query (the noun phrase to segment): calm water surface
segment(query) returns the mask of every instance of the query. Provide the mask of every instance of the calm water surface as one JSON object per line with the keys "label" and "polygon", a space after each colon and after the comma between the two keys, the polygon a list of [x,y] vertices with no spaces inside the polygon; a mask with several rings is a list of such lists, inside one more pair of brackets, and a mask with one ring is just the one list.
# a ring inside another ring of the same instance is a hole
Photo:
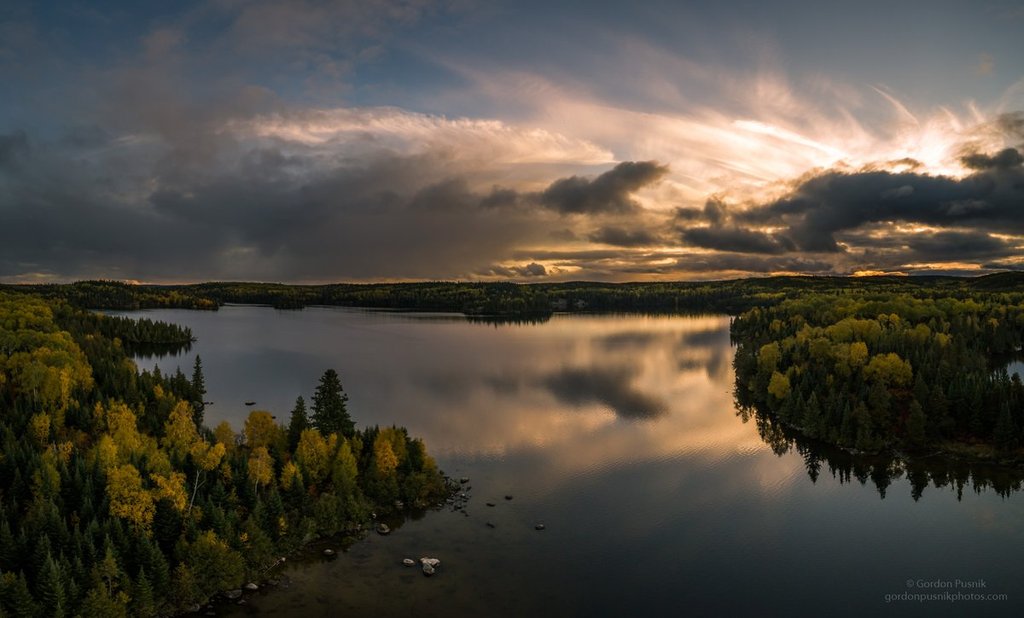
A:
{"label": "calm water surface", "polygon": [[[373,535],[331,561],[311,560],[289,566],[290,587],[254,594],[234,613],[258,615],[628,616],[1024,615],[1024,502],[1019,494],[981,490],[928,486],[915,501],[908,476],[897,473],[882,497],[871,479],[840,481],[826,462],[813,482],[802,454],[789,450],[780,456],[761,439],[755,421],[744,422],[734,406],[728,317],[556,316],[543,324],[498,326],[468,322],[460,316],[313,308],[295,312],[228,306],[218,312],[146,311],[146,317],[188,325],[199,340],[187,354],[161,359],[139,359],[140,366],[190,372],[195,353],[202,356],[208,389],[207,425],[226,419],[240,429],[251,399],[285,423],[296,396],[310,397],[323,370],[333,366],[341,375],[353,417],[361,424],[404,425],[423,439],[447,474],[472,477],[468,514],[443,509],[407,522],[388,537]],[[975,601],[885,602],[885,595],[920,591],[919,581],[948,581],[926,591],[957,594],[956,580],[985,580],[984,593],[1006,593],[1009,600]],[[432,579],[401,565],[402,557],[439,556],[443,566]]]}

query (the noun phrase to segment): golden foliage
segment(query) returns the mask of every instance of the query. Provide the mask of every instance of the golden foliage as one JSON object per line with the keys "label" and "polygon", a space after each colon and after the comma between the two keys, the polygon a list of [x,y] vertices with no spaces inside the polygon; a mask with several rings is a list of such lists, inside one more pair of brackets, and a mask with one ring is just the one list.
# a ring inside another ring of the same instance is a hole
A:
{"label": "golden foliage", "polygon": [[155,511],[155,506],[152,494],[143,487],[141,476],[136,468],[129,464],[111,468],[108,473],[107,484],[107,492],[110,502],[110,511],[111,515],[125,520],[137,528],[147,531],[152,522]]}

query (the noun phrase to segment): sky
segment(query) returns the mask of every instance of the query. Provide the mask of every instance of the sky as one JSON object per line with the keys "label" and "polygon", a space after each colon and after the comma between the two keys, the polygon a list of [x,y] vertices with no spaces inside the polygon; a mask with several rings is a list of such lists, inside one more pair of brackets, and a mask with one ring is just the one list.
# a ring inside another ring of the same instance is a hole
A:
{"label": "sky", "polygon": [[165,283],[222,280],[297,282],[437,280],[602,281],[700,280],[779,274],[977,274],[1024,267],[1024,1],[561,2],[449,0],[207,0],[149,3],[6,1],[0,13],[0,281],[29,283],[98,278]]}

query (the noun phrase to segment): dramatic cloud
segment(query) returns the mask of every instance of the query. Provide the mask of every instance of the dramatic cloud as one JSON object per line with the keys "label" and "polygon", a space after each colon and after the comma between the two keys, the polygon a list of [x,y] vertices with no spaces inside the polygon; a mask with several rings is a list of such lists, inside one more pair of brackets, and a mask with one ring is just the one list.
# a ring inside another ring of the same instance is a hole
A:
{"label": "dramatic cloud", "polygon": [[647,230],[641,229],[629,230],[618,227],[610,226],[606,226],[592,232],[588,237],[592,242],[623,247],[649,246],[657,244],[658,240],[654,234]]}
{"label": "dramatic cloud", "polygon": [[749,224],[787,226],[786,234],[800,251],[835,252],[844,250],[836,241],[836,234],[870,223],[893,221],[939,226],[966,226],[1018,234],[1024,233],[1024,218],[1020,209],[1024,201],[1024,170],[1020,153],[1010,148],[993,155],[974,154],[964,158],[978,171],[961,179],[916,173],[894,173],[873,171],[857,173],[827,172],[802,182],[789,194],[780,199],[737,215],[736,219]]}
{"label": "dramatic cloud", "polygon": [[589,179],[575,176],[558,180],[540,194],[540,203],[547,207],[562,213],[571,214],[592,214],[611,213],[620,214],[638,211],[642,207],[632,198],[632,194],[643,187],[660,179],[668,172],[668,168],[653,161],[624,162],[593,179]]}
{"label": "dramatic cloud", "polygon": [[[554,4],[538,20],[536,12],[428,0],[195,2],[155,11],[143,3],[105,14],[82,7],[41,12],[31,3],[16,0],[0,14],[0,78],[7,87],[0,101],[0,280],[22,281],[104,277],[161,281],[236,279],[307,281],[396,279],[635,280],[710,278],[779,272],[848,273],[853,271],[1018,268],[1023,260],[1024,83],[1005,77],[1021,50],[1016,38],[946,39],[931,55],[955,49],[972,83],[948,76],[949,57],[935,61],[944,78],[928,78],[927,94],[884,85],[908,83],[888,60],[863,67],[823,65],[803,36],[761,40],[750,23],[731,33],[701,8],[662,7],[648,12],[617,8],[585,14]],[[993,70],[980,77],[969,70],[983,48]],[[862,49],[863,37],[849,36],[846,49]],[[798,21],[781,18],[773,25],[786,32]],[[658,35],[664,23],[678,24],[670,36]],[[901,46],[918,35],[901,32]]]}
{"label": "dramatic cloud", "polygon": [[773,235],[733,226],[727,227],[710,226],[708,227],[695,227],[683,230],[681,236],[686,243],[698,247],[723,251],[751,253],[778,254],[795,249],[793,245],[785,236]]}

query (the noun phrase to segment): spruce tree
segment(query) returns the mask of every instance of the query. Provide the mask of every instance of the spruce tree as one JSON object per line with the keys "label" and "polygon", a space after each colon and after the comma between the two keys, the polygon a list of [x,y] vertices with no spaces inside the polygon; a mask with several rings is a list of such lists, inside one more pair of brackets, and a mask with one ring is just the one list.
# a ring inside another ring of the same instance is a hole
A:
{"label": "spruce tree", "polygon": [[335,432],[350,438],[354,433],[354,424],[348,413],[346,404],[349,397],[344,392],[337,373],[334,369],[328,369],[324,373],[313,397],[312,416],[312,425],[325,436]]}
{"label": "spruce tree", "polygon": [[201,357],[197,354],[194,364],[191,382],[191,387],[193,398],[194,419],[197,426],[201,426],[204,419],[204,397],[206,393],[205,380],[203,373]]}
{"label": "spruce tree", "polygon": [[288,429],[289,452],[294,452],[299,442],[302,431],[309,428],[310,424],[309,419],[307,415],[305,402],[303,397],[299,396],[291,413],[291,417]]}

